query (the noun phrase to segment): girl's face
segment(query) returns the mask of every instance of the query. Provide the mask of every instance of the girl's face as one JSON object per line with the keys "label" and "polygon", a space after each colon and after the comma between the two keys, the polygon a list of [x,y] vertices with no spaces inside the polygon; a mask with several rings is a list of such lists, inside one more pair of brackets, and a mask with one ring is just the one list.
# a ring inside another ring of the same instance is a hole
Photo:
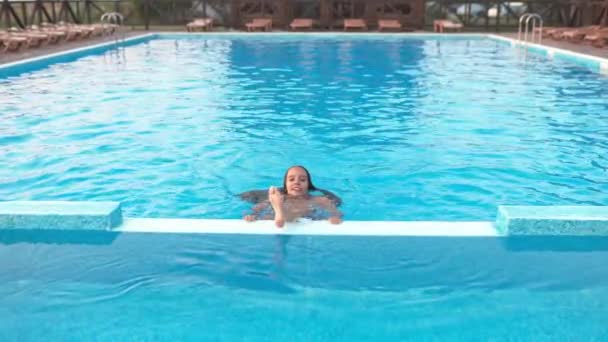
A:
{"label": "girl's face", "polygon": [[305,170],[299,167],[295,167],[288,170],[286,181],[286,191],[288,195],[299,196],[304,195],[308,193],[309,185],[309,181]]}

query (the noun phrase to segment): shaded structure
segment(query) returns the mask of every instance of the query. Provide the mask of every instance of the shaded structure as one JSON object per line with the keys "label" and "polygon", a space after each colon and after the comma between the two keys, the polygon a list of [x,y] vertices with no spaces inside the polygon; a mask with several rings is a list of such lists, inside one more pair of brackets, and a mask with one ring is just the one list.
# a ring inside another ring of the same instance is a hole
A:
{"label": "shaded structure", "polygon": [[467,28],[498,31],[502,28],[516,27],[520,15],[526,12],[538,13],[543,17],[546,25],[561,26],[608,25],[608,0],[544,0],[512,1],[414,0],[193,0],[0,0],[0,27],[23,27],[44,22],[54,23],[60,21],[80,23],[98,21],[102,13],[110,11],[123,13],[128,24],[148,27],[152,24],[184,25],[195,17],[213,17],[218,25],[236,29],[244,29],[246,23],[255,18],[272,19],[273,28],[288,29],[291,21],[296,18],[312,19],[315,29],[331,29],[342,28],[344,19],[364,19],[370,28],[376,28],[379,19],[396,19],[404,27],[419,29],[432,24],[434,19],[448,19],[460,21]]}
{"label": "shaded structure", "polygon": [[254,18],[271,18],[275,27],[286,28],[293,19],[299,18],[312,19],[315,27],[326,29],[332,29],[336,27],[342,27],[344,19],[363,19],[371,26],[376,26],[377,21],[384,18],[397,19],[404,25],[418,28],[422,28],[424,24],[424,0],[232,0],[232,21],[237,28]]}
{"label": "shaded structure", "polygon": [[30,25],[39,25],[44,22],[53,23],[64,21],[78,24],[98,22],[103,14],[107,12],[121,12],[121,3],[126,4],[129,2],[122,0],[19,0],[0,0],[0,27],[17,27],[24,28]]}

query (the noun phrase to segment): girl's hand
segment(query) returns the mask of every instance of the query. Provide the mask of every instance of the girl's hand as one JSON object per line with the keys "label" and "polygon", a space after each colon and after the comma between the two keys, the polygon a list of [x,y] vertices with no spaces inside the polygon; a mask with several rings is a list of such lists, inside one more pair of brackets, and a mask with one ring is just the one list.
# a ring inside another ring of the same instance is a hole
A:
{"label": "girl's hand", "polygon": [[280,205],[284,202],[284,196],[277,187],[271,186],[269,189],[268,195],[268,199],[269,201],[273,207]]}
{"label": "girl's hand", "polygon": [[256,219],[255,215],[246,215],[244,218],[244,220],[248,222],[252,222],[256,220]]}
{"label": "girl's hand", "polygon": [[328,219],[328,221],[332,224],[340,224],[342,222],[342,218],[338,216],[333,216]]}

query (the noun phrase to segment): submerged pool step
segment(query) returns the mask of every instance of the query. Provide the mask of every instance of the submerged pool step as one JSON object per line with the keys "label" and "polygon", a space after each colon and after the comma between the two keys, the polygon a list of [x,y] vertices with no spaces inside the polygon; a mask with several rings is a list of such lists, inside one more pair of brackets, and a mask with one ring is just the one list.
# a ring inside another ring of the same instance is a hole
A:
{"label": "submerged pool step", "polygon": [[55,230],[109,230],[118,226],[122,223],[122,215],[120,202],[95,202],[89,201],[85,202],[69,201],[5,201],[0,203],[0,229],[32,229]]}
{"label": "submerged pool step", "polygon": [[521,235],[543,235],[608,236],[608,206],[499,206],[496,222],[496,227],[498,231],[504,235],[514,236]]}

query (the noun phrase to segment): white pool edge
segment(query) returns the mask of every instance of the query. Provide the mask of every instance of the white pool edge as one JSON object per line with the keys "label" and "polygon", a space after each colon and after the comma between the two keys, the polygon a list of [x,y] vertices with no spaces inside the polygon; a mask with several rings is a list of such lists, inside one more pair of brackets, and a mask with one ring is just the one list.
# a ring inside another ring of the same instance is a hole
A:
{"label": "white pool edge", "polygon": [[162,31],[156,31],[152,34],[175,36],[207,36],[211,37],[216,36],[295,36],[310,36],[329,37],[352,36],[366,37],[370,36],[383,37],[391,36],[408,37],[446,37],[463,38],[470,37],[483,38],[487,37],[488,33],[451,33],[447,34],[443,33],[425,32],[370,32],[338,31],[331,31],[309,32],[299,31],[295,32],[287,31],[274,31],[268,32],[258,31],[254,32],[234,31],[210,32],[184,32]]}
{"label": "white pool edge", "polygon": [[546,51],[549,58],[553,58],[557,54],[574,57],[576,59],[580,59],[594,61],[598,62],[599,64],[600,73],[604,74],[608,74],[608,58],[604,58],[600,57],[577,52],[555,47],[539,44],[527,42],[519,41],[516,39],[505,37],[499,35],[493,34],[487,34],[488,37],[493,39],[505,41],[510,43],[514,47],[519,46],[529,48],[534,48]]}
{"label": "white pool edge", "polygon": [[145,34],[138,35],[123,39],[118,39],[96,44],[83,46],[76,48],[53,53],[43,55],[7,63],[0,64],[0,70],[34,62],[43,61],[47,59],[73,54],[81,52],[86,52],[89,50],[130,42],[137,40],[149,38],[153,38],[157,33],[147,33]]}
{"label": "white pool edge", "polygon": [[286,224],[283,228],[276,227],[273,221],[268,220],[252,222],[232,219],[173,219],[151,218],[123,218],[123,224],[113,229],[113,231],[123,233],[195,234],[233,234],[256,235],[310,235],[341,236],[408,236],[431,237],[496,237],[501,236],[496,230],[492,222],[481,221],[465,222],[430,221],[346,221],[337,225],[331,224],[326,221],[306,221]]}

